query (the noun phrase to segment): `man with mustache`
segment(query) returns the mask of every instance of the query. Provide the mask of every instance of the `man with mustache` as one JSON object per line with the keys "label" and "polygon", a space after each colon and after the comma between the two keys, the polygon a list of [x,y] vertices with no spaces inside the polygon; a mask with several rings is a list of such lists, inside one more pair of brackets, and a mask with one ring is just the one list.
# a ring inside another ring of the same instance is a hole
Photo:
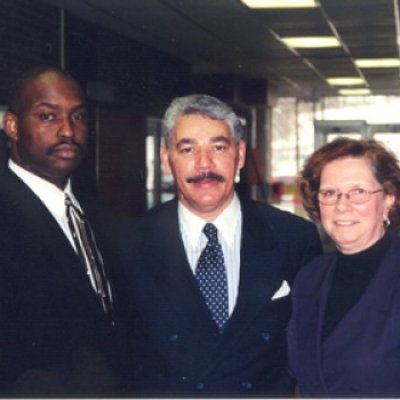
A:
{"label": "man with mustache", "polygon": [[[85,261],[85,252],[80,245],[85,234],[73,229],[67,214],[67,197],[71,207],[83,221],[82,213],[87,214],[84,205],[79,203],[72,188],[70,177],[78,166],[85,152],[88,136],[87,110],[83,93],[77,81],[65,72],[52,67],[42,67],[29,70],[15,83],[8,109],[4,116],[4,130],[9,140],[10,156],[7,169],[0,176],[0,394],[8,396],[54,396],[118,394],[119,388],[116,365],[113,358],[116,353],[116,330],[113,312],[113,298],[108,273],[93,239],[90,244],[93,258],[90,262]],[[85,227],[87,236],[92,235],[86,224],[81,225]]]}
{"label": "man with mustache", "polygon": [[164,172],[173,174],[177,190],[177,198],[153,209],[138,222],[123,248],[128,249],[125,262],[127,290],[129,301],[128,311],[133,364],[131,379],[133,393],[140,396],[233,397],[239,396],[286,397],[293,394],[294,384],[287,370],[286,329],[290,313],[290,286],[298,269],[321,251],[316,226],[298,217],[252,200],[239,199],[234,189],[235,175],[244,166],[246,149],[240,120],[230,107],[213,97],[205,95],[192,95],[175,99],[167,109],[162,124],[164,142],[160,152]]}

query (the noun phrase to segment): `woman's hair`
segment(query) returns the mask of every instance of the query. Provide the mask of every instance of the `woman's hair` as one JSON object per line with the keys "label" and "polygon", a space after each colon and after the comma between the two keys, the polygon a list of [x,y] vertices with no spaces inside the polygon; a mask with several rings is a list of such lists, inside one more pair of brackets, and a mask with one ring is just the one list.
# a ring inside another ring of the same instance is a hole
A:
{"label": "woman's hair", "polygon": [[329,163],[335,160],[351,157],[356,158],[364,158],[370,161],[374,177],[382,186],[385,192],[394,195],[395,199],[394,205],[389,212],[390,228],[394,230],[400,226],[400,168],[396,156],[380,143],[374,140],[357,140],[348,138],[340,137],[317,150],[307,159],[302,172],[300,174],[298,181],[298,185],[304,208],[315,222],[320,222],[320,209],[318,199],[318,193],[320,186],[320,179],[323,168]]}

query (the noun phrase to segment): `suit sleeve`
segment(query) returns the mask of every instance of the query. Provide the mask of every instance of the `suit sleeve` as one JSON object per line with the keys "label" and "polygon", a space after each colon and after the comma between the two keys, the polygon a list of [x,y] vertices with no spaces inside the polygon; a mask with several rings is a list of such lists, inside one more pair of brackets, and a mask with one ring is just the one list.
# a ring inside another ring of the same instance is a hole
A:
{"label": "suit sleeve", "polygon": [[322,253],[322,245],[319,233],[315,225],[311,223],[308,223],[308,233],[305,237],[305,242],[304,246],[305,250],[303,256],[302,265],[308,264],[311,260],[318,256]]}

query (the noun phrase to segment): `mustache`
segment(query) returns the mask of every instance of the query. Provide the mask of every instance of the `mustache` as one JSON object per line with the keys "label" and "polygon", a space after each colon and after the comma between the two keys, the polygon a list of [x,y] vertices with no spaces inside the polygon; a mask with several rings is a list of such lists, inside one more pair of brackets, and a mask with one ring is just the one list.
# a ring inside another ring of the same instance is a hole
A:
{"label": "mustache", "polygon": [[211,172],[206,172],[196,176],[190,177],[189,177],[186,179],[187,183],[198,183],[202,181],[207,179],[211,179],[215,180],[219,182],[224,182],[225,180],[225,178],[223,176],[216,173],[209,171]]}
{"label": "mustache", "polygon": [[74,139],[71,138],[67,139],[69,138],[65,139],[64,139],[58,143],[55,144],[51,146],[47,149],[47,155],[51,155],[57,151],[60,146],[67,144],[67,145],[71,145],[75,147],[78,154],[80,155],[84,153],[84,149],[82,145],[76,142]]}

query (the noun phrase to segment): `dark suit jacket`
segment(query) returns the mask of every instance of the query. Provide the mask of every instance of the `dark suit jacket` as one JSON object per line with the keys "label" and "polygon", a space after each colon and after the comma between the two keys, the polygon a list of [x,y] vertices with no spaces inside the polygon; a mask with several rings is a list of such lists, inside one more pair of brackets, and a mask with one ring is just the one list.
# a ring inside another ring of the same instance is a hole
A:
{"label": "dark suit jacket", "polygon": [[289,357],[291,367],[297,379],[301,392],[306,396],[327,397],[365,397],[400,396],[400,240],[393,236],[393,242],[369,286],[360,299],[349,311],[323,343],[320,342],[322,323],[327,299],[335,266],[336,254],[325,255],[316,259],[301,271],[296,280],[293,297],[293,316],[290,323],[289,336]]}
{"label": "dark suit jacket", "polygon": [[133,370],[131,380],[135,393],[139,395],[175,396],[236,395],[288,395],[293,389],[293,382],[287,373],[286,328],[290,313],[290,296],[275,300],[270,300],[285,279],[291,283],[299,267],[320,252],[320,241],[314,225],[296,216],[256,202],[242,202],[243,221],[242,230],[240,286],[236,307],[221,336],[204,301],[188,262],[179,230],[176,201],[171,201],[149,212],[137,226],[127,245],[131,250],[126,259],[130,325],[131,329]]}
{"label": "dark suit jacket", "polygon": [[44,396],[49,395],[99,395],[105,393],[114,393],[119,388],[111,368],[111,358],[115,352],[113,341],[114,330],[103,312],[100,302],[93,290],[79,259],[56,221],[36,195],[14,174],[7,169],[0,177],[0,393]]}

